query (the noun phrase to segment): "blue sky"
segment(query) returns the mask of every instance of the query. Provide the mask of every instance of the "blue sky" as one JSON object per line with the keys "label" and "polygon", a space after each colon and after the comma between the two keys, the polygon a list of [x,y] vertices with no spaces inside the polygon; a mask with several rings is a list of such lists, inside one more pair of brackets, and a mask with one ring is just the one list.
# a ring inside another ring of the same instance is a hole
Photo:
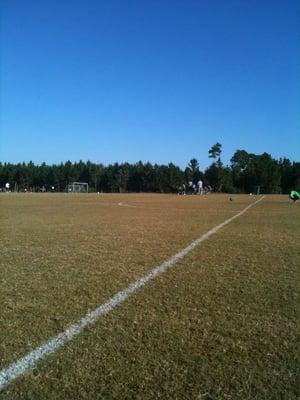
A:
{"label": "blue sky", "polygon": [[235,150],[242,149],[256,153],[269,152],[276,158],[285,156],[296,161],[300,159],[300,2],[296,0],[219,0],[109,0],[104,1],[82,0],[1,0],[0,135],[0,160],[11,162],[28,161],[54,163],[69,160],[89,160],[102,163],[147,161],[159,163],[173,162],[183,167],[195,156],[203,169],[210,163],[207,152],[217,140],[223,144],[223,162],[228,163]]}

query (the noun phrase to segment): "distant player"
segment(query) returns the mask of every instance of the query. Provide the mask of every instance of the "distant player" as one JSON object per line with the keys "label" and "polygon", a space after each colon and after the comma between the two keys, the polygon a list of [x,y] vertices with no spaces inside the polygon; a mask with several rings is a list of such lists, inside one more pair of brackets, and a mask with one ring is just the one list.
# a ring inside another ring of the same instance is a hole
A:
{"label": "distant player", "polygon": [[291,197],[289,198],[295,202],[300,199],[300,195],[297,191],[293,190],[292,190],[289,197]]}
{"label": "distant player", "polygon": [[199,180],[197,184],[198,190],[198,194],[202,195],[203,193],[203,181],[201,180]]}
{"label": "distant player", "polygon": [[188,192],[189,194],[193,194],[193,190],[194,192],[193,187],[193,183],[194,182],[190,181],[188,183]]}

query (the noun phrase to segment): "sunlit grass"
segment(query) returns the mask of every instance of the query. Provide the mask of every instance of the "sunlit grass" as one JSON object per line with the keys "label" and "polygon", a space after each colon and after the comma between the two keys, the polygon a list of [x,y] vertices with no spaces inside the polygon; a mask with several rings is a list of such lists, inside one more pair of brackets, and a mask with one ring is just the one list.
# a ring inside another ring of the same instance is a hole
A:
{"label": "sunlit grass", "polygon": [[[70,344],[38,365],[35,369],[13,383],[1,396],[11,399],[76,399],[114,398],[143,399],[254,399],[296,399],[299,394],[296,378],[298,365],[296,346],[300,256],[298,243],[300,218],[298,204],[290,204],[284,196],[270,196],[193,251],[172,270],[161,276],[83,333]],[[1,196],[2,242],[1,273],[0,356],[2,369],[73,322],[214,226],[240,211],[253,200],[250,196],[237,196],[230,203],[227,196],[184,197],[152,195],[56,196],[40,195],[7,196]]]}

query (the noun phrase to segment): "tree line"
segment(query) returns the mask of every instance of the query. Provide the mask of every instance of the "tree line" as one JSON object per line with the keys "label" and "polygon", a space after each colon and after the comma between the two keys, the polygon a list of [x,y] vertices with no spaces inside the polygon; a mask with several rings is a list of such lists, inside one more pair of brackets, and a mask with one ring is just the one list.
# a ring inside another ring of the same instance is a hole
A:
{"label": "tree line", "polygon": [[10,183],[10,189],[17,191],[53,191],[64,192],[70,182],[88,182],[90,191],[101,192],[145,192],[174,193],[184,183],[192,181],[196,183],[201,179],[205,185],[211,186],[215,192],[240,193],[249,193],[255,191],[259,187],[261,193],[288,193],[293,189],[300,189],[300,162],[293,162],[286,158],[275,160],[269,153],[257,154],[249,153],[244,150],[237,150],[233,155],[230,161],[230,165],[224,165],[221,158],[222,146],[219,142],[211,147],[208,153],[213,162],[203,172],[196,158],[191,159],[186,168],[182,169],[172,163],[165,165],[138,162],[134,164],[127,163],[115,163],[106,166],[98,163],[78,161],[73,163],[69,161],[55,165],[48,165],[44,163],[37,165],[32,162],[15,164],[9,163],[0,163],[0,188],[4,190],[6,183]]}

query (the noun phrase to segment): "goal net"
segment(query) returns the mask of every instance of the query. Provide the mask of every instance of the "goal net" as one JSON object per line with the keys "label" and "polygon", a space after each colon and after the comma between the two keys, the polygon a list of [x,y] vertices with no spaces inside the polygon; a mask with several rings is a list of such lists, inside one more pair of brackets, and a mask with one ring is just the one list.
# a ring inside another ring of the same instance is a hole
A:
{"label": "goal net", "polygon": [[67,188],[67,192],[70,193],[88,193],[88,183],[82,182],[73,182],[69,184],[68,184]]}

